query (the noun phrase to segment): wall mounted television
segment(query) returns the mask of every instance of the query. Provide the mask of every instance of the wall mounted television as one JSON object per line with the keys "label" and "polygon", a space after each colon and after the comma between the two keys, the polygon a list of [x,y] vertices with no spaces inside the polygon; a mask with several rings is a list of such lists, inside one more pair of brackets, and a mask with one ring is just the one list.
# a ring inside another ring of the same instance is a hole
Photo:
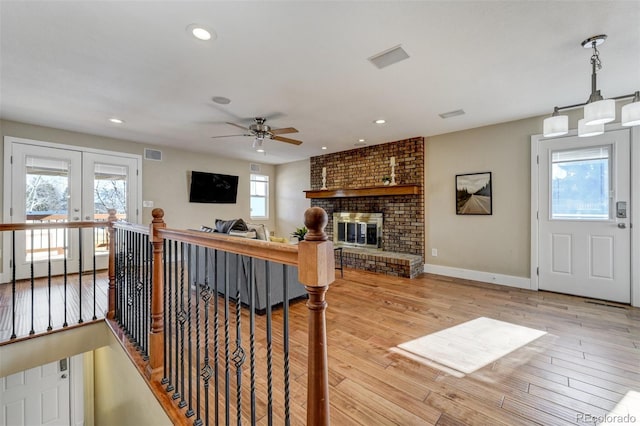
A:
{"label": "wall mounted television", "polygon": [[220,174],[195,171],[191,171],[191,180],[189,196],[189,202],[198,203],[212,203],[235,204],[237,198],[238,176]]}

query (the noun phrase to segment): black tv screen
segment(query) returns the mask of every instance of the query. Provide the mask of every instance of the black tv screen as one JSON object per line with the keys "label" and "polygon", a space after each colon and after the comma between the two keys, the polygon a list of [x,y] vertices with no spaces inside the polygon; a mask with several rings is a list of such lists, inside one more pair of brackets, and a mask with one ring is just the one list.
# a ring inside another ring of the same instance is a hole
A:
{"label": "black tv screen", "polygon": [[237,196],[238,176],[226,175],[222,174],[192,171],[191,176],[191,181],[189,199],[190,202],[201,203],[222,203],[235,204]]}

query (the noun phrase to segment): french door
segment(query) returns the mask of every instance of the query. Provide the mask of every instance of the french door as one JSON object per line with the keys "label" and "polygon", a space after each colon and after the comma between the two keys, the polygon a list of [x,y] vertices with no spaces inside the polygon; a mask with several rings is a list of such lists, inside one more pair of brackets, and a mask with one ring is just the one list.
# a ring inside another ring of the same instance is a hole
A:
{"label": "french door", "polygon": [[603,135],[589,138],[567,137],[540,141],[539,149],[539,251],[539,289],[626,303],[630,303],[631,287],[630,178],[630,140],[629,131],[625,129],[607,132]]}
{"label": "french door", "polygon": [[[119,219],[137,222],[137,206],[139,157],[124,154],[88,152],[80,149],[58,148],[50,144],[42,145],[35,143],[10,142],[11,167],[10,188],[5,184],[5,193],[10,192],[9,222],[20,223],[40,223],[86,221],[106,221],[109,209],[114,208]],[[93,269],[94,260],[97,269],[105,269],[108,264],[107,228],[85,229],[80,232],[76,229],[51,229],[20,231],[15,232],[15,257],[14,262],[17,279],[29,277],[33,266],[35,277],[48,274],[50,265],[52,275],[78,272],[82,262],[83,271]],[[7,241],[5,235],[5,247],[11,247],[11,241]]]}

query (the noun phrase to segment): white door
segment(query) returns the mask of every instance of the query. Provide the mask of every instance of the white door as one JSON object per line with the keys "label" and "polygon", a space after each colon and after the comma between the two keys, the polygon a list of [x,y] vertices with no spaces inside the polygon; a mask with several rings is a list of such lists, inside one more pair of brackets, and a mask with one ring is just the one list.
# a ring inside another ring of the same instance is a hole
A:
{"label": "white door", "polygon": [[[135,158],[93,153],[83,153],[83,188],[82,221],[108,221],[108,209],[115,209],[118,219],[136,222],[137,177],[138,162]],[[104,269],[108,267],[108,251],[107,228],[96,228],[92,234],[89,230],[83,231],[83,247],[95,247],[95,260],[97,269]],[[86,271],[93,268],[93,250],[86,250],[83,262]],[[130,211],[135,215],[129,216]]]}
{"label": "white door", "polygon": [[70,425],[70,392],[68,358],[5,377],[0,378],[0,405],[2,409],[0,416],[0,426],[5,426]]}
{"label": "white door", "polygon": [[631,284],[630,277],[630,189],[630,169],[629,130],[623,129],[588,138],[568,137],[541,141],[539,149],[539,289],[625,303],[630,303]]}
{"label": "white door", "polygon": [[[11,201],[11,217],[9,222],[20,223],[37,223],[79,221],[82,207],[82,157],[80,152],[21,144],[13,144],[12,150]],[[32,263],[35,276],[47,275],[50,258],[53,275],[62,274],[64,270],[63,260],[66,254],[67,272],[77,272],[78,268],[77,231],[58,229],[50,230],[16,231],[15,236],[15,257],[16,279],[30,277]],[[11,247],[10,242],[4,247]]]}
{"label": "white door", "polygon": [[[86,152],[79,149],[53,147],[49,144],[40,145],[35,141],[32,143],[10,142],[10,164],[4,166],[11,169],[11,182],[5,182],[5,192],[9,194],[10,216],[6,222],[31,223],[107,220],[108,210],[115,207],[117,218],[137,223],[138,215],[139,156]],[[30,277],[32,264],[35,277],[47,275],[50,261],[52,275],[62,274],[65,270],[70,273],[78,272],[80,263],[79,254],[81,246],[83,255],[82,266],[84,271],[92,270],[94,261],[94,246],[96,269],[108,268],[108,251],[105,227],[93,230],[83,229],[81,242],[78,230],[42,230],[16,232],[15,253],[16,279]],[[5,247],[11,247],[10,233],[4,233]]]}

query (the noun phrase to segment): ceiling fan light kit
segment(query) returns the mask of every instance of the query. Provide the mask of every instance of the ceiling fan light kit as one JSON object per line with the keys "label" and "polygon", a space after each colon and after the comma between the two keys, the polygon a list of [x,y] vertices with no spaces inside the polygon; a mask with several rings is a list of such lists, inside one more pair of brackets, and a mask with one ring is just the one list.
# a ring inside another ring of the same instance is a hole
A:
{"label": "ceiling fan light kit", "polygon": [[553,115],[545,119],[543,123],[543,137],[550,137],[560,136],[568,133],[568,115],[559,115],[560,111],[584,106],[584,118],[578,121],[578,136],[583,137],[594,136],[604,133],[604,124],[615,120],[615,101],[624,99],[633,98],[631,102],[622,107],[621,116],[621,125],[626,126],[633,126],[640,125],[640,90],[631,94],[605,99],[597,88],[597,70],[602,68],[597,47],[605,41],[607,36],[603,34],[588,38],[580,44],[585,48],[591,48],[593,52],[590,61],[592,67],[591,82],[591,93],[587,102],[583,103],[558,107],[554,107]]}
{"label": "ceiling fan light kit", "polygon": [[262,146],[264,139],[269,139],[296,145],[302,144],[302,141],[280,136],[282,134],[296,133],[299,131],[292,127],[274,129],[266,124],[267,119],[263,117],[254,117],[254,123],[247,127],[231,122],[227,122],[227,124],[237,127],[245,131],[245,133],[232,135],[214,136],[211,138],[219,138],[243,136],[254,138],[253,147],[254,149]]}

